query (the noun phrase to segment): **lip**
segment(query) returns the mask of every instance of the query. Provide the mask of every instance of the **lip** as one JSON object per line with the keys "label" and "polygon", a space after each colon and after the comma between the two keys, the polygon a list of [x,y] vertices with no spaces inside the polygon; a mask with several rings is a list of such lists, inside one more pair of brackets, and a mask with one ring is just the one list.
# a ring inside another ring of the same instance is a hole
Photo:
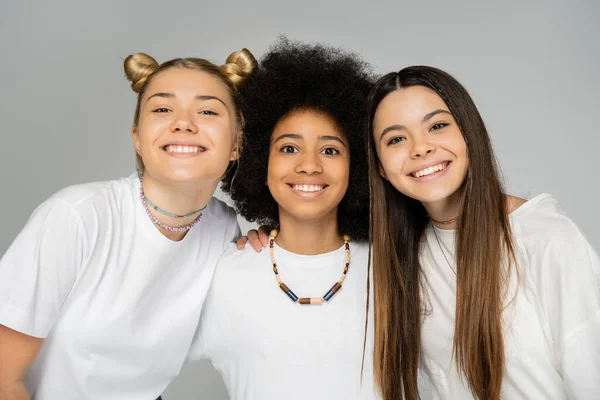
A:
{"label": "lip", "polygon": [[320,186],[324,186],[324,187],[328,186],[326,183],[317,181],[295,181],[291,182],[287,182],[287,184],[292,186],[295,185],[307,185]]}
{"label": "lip", "polygon": [[408,175],[411,175],[417,172],[430,167],[444,163],[451,163],[451,161],[449,160],[441,160],[437,161],[422,165],[408,173]]}
{"label": "lip", "polygon": [[[292,183],[287,183],[287,185],[294,195],[304,199],[311,199],[319,197],[325,192],[329,185],[323,183],[317,182],[294,182]],[[310,192],[305,192],[293,189],[293,185],[303,185],[324,186],[320,191]]]}
{"label": "lip", "polygon": [[[208,151],[207,147],[201,144],[188,141],[174,141],[165,144],[159,147],[169,156],[179,158],[190,158],[197,157]],[[166,148],[169,146],[189,146],[198,147],[200,150],[196,153],[175,153],[167,151]]]}
{"label": "lip", "polygon": [[[408,174],[407,176],[413,180],[417,182],[426,182],[437,179],[444,176],[451,167],[452,165],[452,161],[447,160],[445,161],[440,161],[421,166]],[[445,162],[448,163],[446,167],[443,170],[435,172],[432,174],[424,176],[418,178],[411,175],[416,172]]]}

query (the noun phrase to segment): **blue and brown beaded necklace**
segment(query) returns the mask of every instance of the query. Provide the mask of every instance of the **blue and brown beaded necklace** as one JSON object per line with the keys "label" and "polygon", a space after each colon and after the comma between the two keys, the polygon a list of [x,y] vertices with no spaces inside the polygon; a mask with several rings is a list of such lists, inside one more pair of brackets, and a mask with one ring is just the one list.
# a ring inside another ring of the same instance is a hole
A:
{"label": "blue and brown beaded necklace", "polygon": [[270,231],[270,238],[269,243],[270,251],[270,255],[276,280],[281,290],[293,301],[302,305],[320,305],[330,300],[341,287],[346,277],[350,262],[350,253],[349,242],[350,238],[347,234],[343,236],[345,250],[345,266],[342,274],[340,278],[326,293],[323,297],[317,298],[300,298],[287,286],[283,283],[279,275],[274,254],[274,241],[278,234],[277,229]]}

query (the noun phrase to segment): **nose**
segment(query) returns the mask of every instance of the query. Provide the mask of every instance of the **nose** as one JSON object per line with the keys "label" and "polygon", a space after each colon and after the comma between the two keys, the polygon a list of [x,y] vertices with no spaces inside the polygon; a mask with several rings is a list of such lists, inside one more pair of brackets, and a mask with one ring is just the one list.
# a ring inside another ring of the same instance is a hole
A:
{"label": "nose", "polygon": [[182,133],[182,132],[195,134],[197,131],[197,126],[189,115],[188,113],[182,113],[177,114],[171,126],[171,131],[174,133]]}
{"label": "nose", "polygon": [[323,173],[322,165],[318,156],[317,155],[304,153],[298,157],[298,162],[295,169],[297,173],[313,174],[318,173]]}
{"label": "nose", "polygon": [[435,152],[435,146],[431,144],[428,140],[420,139],[422,140],[417,140],[413,142],[413,145],[411,149],[411,158],[420,158],[426,155],[431,154]]}

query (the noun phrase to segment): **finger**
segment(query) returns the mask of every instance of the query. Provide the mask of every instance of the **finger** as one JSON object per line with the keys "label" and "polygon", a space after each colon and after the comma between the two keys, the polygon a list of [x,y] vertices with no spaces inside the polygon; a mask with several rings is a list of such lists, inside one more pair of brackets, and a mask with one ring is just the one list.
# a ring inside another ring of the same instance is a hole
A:
{"label": "finger", "polygon": [[259,239],[263,248],[267,247],[269,243],[269,235],[265,230],[261,229],[259,229],[259,234],[258,232]]}
{"label": "finger", "polygon": [[246,236],[241,236],[237,241],[236,243],[238,251],[244,249],[246,244],[248,240],[248,237]]}
{"label": "finger", "polygon": [[258,232],[256,230],[252,230],[248,232],[248,240],[253,249],[257,252],[261,251],[263,247],[261,242],[259,238]]}

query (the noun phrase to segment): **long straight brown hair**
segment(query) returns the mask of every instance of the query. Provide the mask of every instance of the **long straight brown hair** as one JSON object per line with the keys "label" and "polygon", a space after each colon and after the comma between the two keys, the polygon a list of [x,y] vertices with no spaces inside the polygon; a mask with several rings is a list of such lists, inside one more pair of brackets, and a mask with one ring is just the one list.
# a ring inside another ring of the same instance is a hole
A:
{"label": "long straight brown hair", "polygon": [[461,187],[460,217],[456,229],[456,263],[457,283],[455,329],[453,344],[453,353],[459,372],[463,374],[473,395],[482,400],[499,400],[505,364],[502,316],[509,264],[504,261],[514,259],[510,227],[497,164],[484,123],[472,99],[463,86],[446,72],[428,66],[413,66],[386,75],[379,79],[371,90],[368,103],[369,111],[368,149],[371,193],[370,209],[370,243],[373,255],[374,321],[375,338],[374,353],[374,371],[376,384],[384,400],[418,399],[417,372],[421,350],[421,330],[425,304],[422,293],[423,279],[419,257],[425,231],[429,222],[425,209],[420,202],[402,194],[379,174],[380,166],[373,134],[375,112],[383,99],[392,92],[413,86],[423,86],[436,92],[449,108],[466,142],[469,162],[466,178]]}

